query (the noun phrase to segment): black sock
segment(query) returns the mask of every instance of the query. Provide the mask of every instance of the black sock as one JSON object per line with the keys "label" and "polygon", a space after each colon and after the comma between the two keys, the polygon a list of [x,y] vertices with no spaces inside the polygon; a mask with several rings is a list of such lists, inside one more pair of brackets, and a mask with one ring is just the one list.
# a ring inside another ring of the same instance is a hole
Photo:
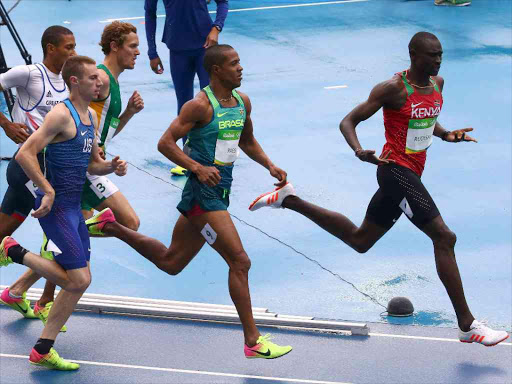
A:
{"label": "black sock", "polygon": [[53,347],[55,340],[45,339],[39,338],[36,344],[35,344],[34,348],[39,354],[44,355],[49,353],[51,348]]}
{"label": "black sock", "polygon": [[8,250],[8,257],[10,257],[14,263],[22,264],[23,266],[23,259],[26,253],[30,252],[22,247],[23,246],[17,245],[13,245],[15,246],[11,246]]}

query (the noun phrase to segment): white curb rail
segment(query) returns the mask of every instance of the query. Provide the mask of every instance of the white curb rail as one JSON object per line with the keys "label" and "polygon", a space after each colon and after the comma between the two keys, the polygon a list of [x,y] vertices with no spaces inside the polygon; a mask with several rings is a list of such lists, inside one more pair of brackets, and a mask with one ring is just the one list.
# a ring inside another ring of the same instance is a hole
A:
{"label": "white curb rail", "polygon": [[[235,307],[231,305],[225,305],[189,302],[140,298],[132,297],[85,293],[79,301],[76,308],[80,310],[92,311],[98,313],[112,313],[134,315],[145,315],[184,319],[236,323],[240,323]],[[369,335],[369,329],[366,323],[345,322],[334,320],[322,320],[311,317],[284,315],[274,313],[265,308],[252,307],[254,318],[257,325],[288,327],[304,330],[335,331],[341,331],[350,332],[354,335]],[[34,301],[38,300],[43,290],[32,287],[27,293],[27,299]],[[1,291],[7,286],[0,286]]]}

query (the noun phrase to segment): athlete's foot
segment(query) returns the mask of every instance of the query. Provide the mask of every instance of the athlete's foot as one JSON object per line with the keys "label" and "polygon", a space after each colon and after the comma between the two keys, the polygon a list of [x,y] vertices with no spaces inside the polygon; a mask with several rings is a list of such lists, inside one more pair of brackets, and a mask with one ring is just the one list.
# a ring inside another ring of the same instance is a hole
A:
{"label": "athlete's foot", "polygon": [[105,236],[104,230],[105,224],[112,223],[116,222],[115,216],[110,208],[106,208],[91,218],[85,221],[87,227],[89,232],[89,234],[99,236]]}
{"label": "athlete's foot", "polygon": [[[33,313],[42,321],[44,325],[46,325],[49,313],[53,304],[53,301],[47,303],[44,306],[40,305],[39,301],[35,304]],[[67,330],[67,326],[63,325],[60,331],[61,332],[66,332]]]}
{"label": "athlete's foot", "polygon": [[271,338],[270,334],[266,334],[265,336],[260,336],[257,341],[257,344],[251,347],[244,345],[244,351],[246,358],[255,358],[274,359],[285,355],[292,350],[292,346],[280,346],[269,341]]}
{"label": "athlete's foot", "polygon": [[26,292],[23,293],[21,298],[14,298],[9,295],[9,288],[5,288],[2,292],[0,296],[0,303],[4,304],[10,307],[20,313],[26,318],[33,319],[37,319],[39,316],[35,315],[30,305],[30,301],[26,297]]}
{"label": "athlete's foot", "polygon": [[80,365],[63,359],[58,354],[54,348],[51,348],[49,353],[44,355],[39,354],[35,349],[32,349],[29,358],[29,362],[34,365],[42,366],[50,369],[67,371],[79,369]]}
{"label": "athlete's foot", "polygon": [[481,322],[474,320],[470,327],[469,331],[465,332],[459,329],[459,341],[467,343],[479,343],[489,347],[497,344],[505,340],[509,337],[508,333],[504,331],[496,331],[488,327]]}
{"label": "athlete's foot", "polygon": [[184,176],[186,173],[187,171],[188,170],[180,166],[177,166],[171,169],[171,173],[176,176]]}
{"label": "athlete's foot", "polygon": [[13,263],[12,259],[8,256],[8,251],[10,247],[17,245],[19,245],[12,237],[8,236],[7,236],[5,237],[4,237],[0,244],[0,267],[9,265],[9,264]]}
{"label": "athlete's foot", "polygon": [[277,188],[273,191],[261,195],[253,201],[253,203],[249,206],[249,210],[254,211],[259,209],[263,207],[267,207],[280,208],[285,198],[289,196],[295,196],[295,192],[294,188],[292,184],[288,182],[282,188]]}

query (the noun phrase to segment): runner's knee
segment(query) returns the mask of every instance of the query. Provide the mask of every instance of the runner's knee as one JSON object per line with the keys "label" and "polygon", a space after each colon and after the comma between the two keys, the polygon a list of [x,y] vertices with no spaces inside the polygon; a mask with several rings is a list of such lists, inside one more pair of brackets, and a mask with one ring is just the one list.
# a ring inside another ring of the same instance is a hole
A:
{"label": "runner's knee", "polygon": [[352,244],[352,248],[357,252],[361,254],[367,253],[366,252],[370,249],[371,249],[374,244],[373,243],[361,242],[357,243],[357,242]]}
{"label": "runner's knee", "polygon": [[124,223],[120,223],[122,224],[126,227],[135,231],[138,231],[140,225],[140,221],[139,217],[135,214],[134,215],[130,215],[128,218],[124,220],[126,222]]}
{"label": "runner's knee", "polygon": [[176,264],[172,262],[169,262],[165,264],[159,269],[161,269],[168,274],[174,276],[178,275],[184,268],[184,266],[176,265]]}
{"label": "runner's knee", "polygon": [[433,240],[434,245],[435,245],[447,248],[454,248],[457,240],[456,234],[446,227],[437,232]]}
{"label": "runner's knee", "polygon": [[248,273],[251,267],[251,261],[248,256],[244,250],[241,250],[241,251],[234,253],[229,264],[231,270],[235,272],[240,272],[245,274],[249,274]]}
{"label": "runner's knee", "polygon": [[84,274],[71,280],[69,284],[65,287],[66,290],[73,293],[80,293],[85,292],[90,285],[91,283],[91,275],[89,274]]}

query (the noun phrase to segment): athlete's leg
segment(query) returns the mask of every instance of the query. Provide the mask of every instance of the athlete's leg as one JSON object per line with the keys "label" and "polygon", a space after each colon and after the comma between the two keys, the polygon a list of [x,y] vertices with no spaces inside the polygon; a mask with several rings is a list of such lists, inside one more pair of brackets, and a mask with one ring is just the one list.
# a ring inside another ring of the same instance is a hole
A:
{"label": "athlete's leg", "polygon": [[57,296],[50,311],[47,322],[40,337],[41,338],[55,340],[62,327],[68,320],[75,308],[77,303],[90,284],[91,278],[89,267],[69,270],[67,272],[69,279],[77,283],[78,289],[74,291],[69,291],[66,289],[62,289]]}
{"label": "athlete's leg", "polygon": [[[13,295],[20,296],[39,280],[41,276],[37,275],[36,273],[29,269],[28,268],[9,288],[9,292]],[[24,218],[18,215],[9,215],[3,212],[0,212],[0,240],[7,236],[11,236],[19,227],[23,222]]]}
{"label": "athlete's leg", "polygon": [[368,219],[368,216],[364,218],[362,225],[358,227],[344,215],[318,206],[303,200],[297,196],[288,196],[283,201],[282,206],[297,212],[308,218],[325,230],[341,240],[358,252],[365,253],[390,229],[379,225]]}
{"label": "athlete's leg", "polygon": [[0,212],[0,238],[7,236],[11,236],[19,227],[23,223],[24,219],[18,218],[16,216],[10,215]]}
{"label": "athlete's leg", "polygon": [[140,220],[135,211],[121,191],[118,191],[103,201],[97,206],[94,208],[98,211],[101,211],[106,208],[110,208],[114,214],[117,222],[122,225],[132,230],[137,231],[140,225]]}
{"label": "athlete's leg", "polygon": [[[85,219],[88,219],[93,216],[89,210],[94,209],[101,211],[106,208],[111,208],[117,221],[124,226],[137,231],[140,225],[140,220],[132,207],[124,195],[119,190],[117,186],[105,176],[88,175],[82,195],[82,213]],[[92,234],[90,236],[96,236]]]}
{"label": "athlete's leg", "polygon": [[207,212],[200,216],[195,216],[190,219],[198,231],[202,231],[208,242],[224,259],[229,267],[229,276],[228,283],[230,295],[239,315],[243,327],[245,342],[250,348],[256,344],[260,334],[257,328],[253,317],[248,278],[248,273],[251,266],[251,262],[244,249],[237,231],[232,221],[228,211],[214,211],[212,212]]}
{"label": "athlete's leg", "polygon": [[[195,67],[193,57],[189,53],[179,52],[170,52],[170,70],[177,100],[177,114],[179,114],[183,105],[193,98],[193,85],[195,74]],[[186,136],[182,138],[183,144],[185,144],[187,137]]]}
{"label": "athlete's leg", "polygon": [[474,319],[469,309],[464,293],[462,282],[456,260],[454,249],[456,241],[456,235],[447,226],[440,215],[439,215],[420,229],[432,239],[433,243],[437,272],[449,296],[457,316],[459,328],[463,331],[468,331]]}
{"label": "athlete's leg", "polygon": [[103,229],[106,235],[115,237],[123,241],[129,245],[144,257],[153,263],[161,270],[171,275],[176,275],[184,269],[197,254],[204,244],[205,240],[187,218],[181,215],[178,220],[174,228],[172,236],[171,245],[168,247],[159,241],[139,233],[123,226],[116,222],[106,224]]}
{"label": "athlete's leg", "polygon": [[[9,185],[2,202],[0,216],[0,240],[7,236],[11,236],[21,225],[25,220],[33,206],[34,198],[32,194],[28,191],[23,183],[27,179],[24,173],[20,173],[19,166],[15,163],[10,163],[8,169],[8,176],[10,180],[14,185]],[[28,268],[9,288],[9,293],[14,296],[21,296],[34,284],[40,279],[40,276]]]}
{"label": "athlete's leg", "polygon": [[205,49],[204,49],[200,51],[196,57],[195,64],[196,68],[195,69],[199,79],[200,87],[202,89],[208,85],[210,81],[209,76],[205,68],[204,67],[204,61]]}

